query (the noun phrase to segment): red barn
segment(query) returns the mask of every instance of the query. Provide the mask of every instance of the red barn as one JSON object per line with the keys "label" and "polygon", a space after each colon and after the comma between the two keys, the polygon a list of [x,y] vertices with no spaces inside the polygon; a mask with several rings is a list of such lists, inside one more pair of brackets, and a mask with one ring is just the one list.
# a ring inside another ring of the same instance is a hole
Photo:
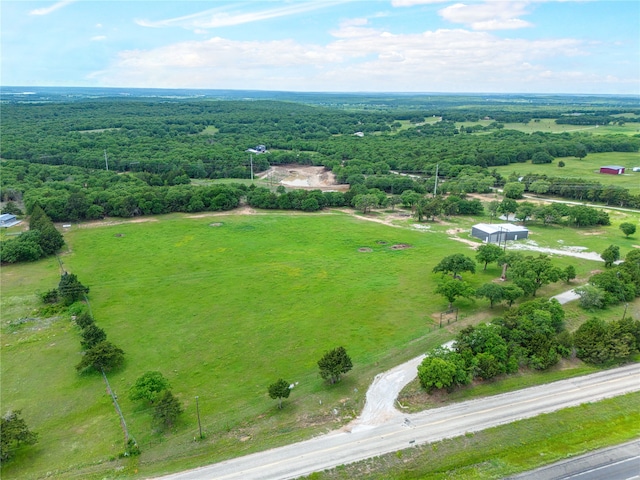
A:
{"label": "red barn", "polygon": [[612,174],[616,175],[623,174],[625,170],[625,167],[619,166],[601,166],[599,172],[601,173],[608,174]]}

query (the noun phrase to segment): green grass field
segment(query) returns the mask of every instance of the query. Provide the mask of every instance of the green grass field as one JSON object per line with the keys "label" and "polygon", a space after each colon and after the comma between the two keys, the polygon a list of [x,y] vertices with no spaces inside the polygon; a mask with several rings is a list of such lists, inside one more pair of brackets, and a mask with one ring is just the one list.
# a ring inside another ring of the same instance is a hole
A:
{"label": "green grass field", "polygon": [[[632,193],[636,194],[640,193],[640,172],[633,172],[631,168],[640,166],[640,152],[611,152],[607,153],[589,153],[583,160],[573,157],[557,158],[552,165],[548,164],[515,163],[495,168],[505,177],[514,172],[519,175],[534,174],[544,174],[554,177],[573,178],[596,182],[606,185],[615,185],[626,188]],[[606,165],[618,165],[626,167],[625,173],[621,175],[599,174],[600,167]],[[557,165],[560,160],[564,160],[565,166],[560,169]]]}
{"label": "green grass field", "polygon": [[[88,295],[96,322],[126,354],[126,366],[108,377],[117,394],[129,428],[143,450],[142,457],[117,460],[123,449],[122,430],[100,375],[77,376],[74,367],[80,360],[79,331],[65,314],[55,320],[41,320],[33,310],[37,303],[36,293],[56,287],[60,270],[56,259],[1,268],[2,303],[1,400],[4,409],[21,409],[30,427],[40,433],[40,441],[1,469],[3,478],[40,478],[50,472],[57,478],[102,478],[107,475],[144,476],[190,467],[297,440],[337,426],[355,417],[364,403],[364,394],[374,375],[449,339],[466,323],[500,314],[500,307],[490,312],[485,301],[458,300],[461,322],[436,330],[435,324],[448,302],[432,293],[437,279],[430,271],[443,256],[458,252],[474,255],[466,244],[449,239],[451,228],[466,229],[484,218],[452,218],[425,231],[386,226],[341,213],[313,214],[270,214],[206,216],[169,215],[89,228],[77,225],[65,234],[68,250],[61,257],[64,267],[92,289]],[[160,434],[152,430],[149,410],[128,400],[127,391],[137,377],[149,370],[161,370],[186,409],[174,431]],[[624,238],[615,224],[600,231],[533,227],[537,243],[553,245],[560,239],[595,250],[620,241],[623,255],[636,240]],[[353,358],[354,368],[338,385],[328,386],[319,378],[316,362],[325,351],[342,344]],[[267,395],[267,386],[280,377],[297,384],[281,412]],[[582,278],[601,263],[557,257],[559,267],[573,262]],[[464,278],[477,286],[500,274],[495,265]],[[198,432],[194,398],[198,395],[205,440],[193,441]],[[540,295],[551,295],[569,288],[561,283],[545,287]],[[391,249],[402,243],[411,248]]]}

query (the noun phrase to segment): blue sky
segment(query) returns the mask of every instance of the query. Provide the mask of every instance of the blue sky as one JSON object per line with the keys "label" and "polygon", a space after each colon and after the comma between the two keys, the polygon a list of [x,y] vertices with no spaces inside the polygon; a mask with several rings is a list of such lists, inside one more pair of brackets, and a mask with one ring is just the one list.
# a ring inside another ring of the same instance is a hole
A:
{"label": "blue sky", "polygon": [[0,1],[0,84],[20,86],[78,86],[238,89],[332,92],[450,92],[640,94],[640,1],[594,0],[343,0],[175,1],[161,0],[139,1],[124,0]]}

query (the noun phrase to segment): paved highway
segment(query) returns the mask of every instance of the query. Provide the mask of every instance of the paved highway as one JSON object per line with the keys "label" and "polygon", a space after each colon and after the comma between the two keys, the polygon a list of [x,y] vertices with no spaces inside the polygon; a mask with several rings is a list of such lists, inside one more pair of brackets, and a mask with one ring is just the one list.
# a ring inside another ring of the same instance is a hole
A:
{"label": "paved highway", "polygon": [[208,466],[162,477],[166,480],[190,480],[215,479],[219,480],[282,479],[292,479],[326,469],[403,449],[418,444],[433,442],[500,425],[588,402],[592,402],[640,390],[640,364],[633,364],[619,368],[490,397],[463,402],[414,414],[392,417],[386,422],[375,426],[359,424],[357,420],[340,430],[302,442],[229,460]]}
{"label": "paved highway", "polygon": [[640,439],[624,444],[595,451],[576,457],[558,462],[535,470],[511,477],[510,480],[608,480],[627,480],[640,479]]}

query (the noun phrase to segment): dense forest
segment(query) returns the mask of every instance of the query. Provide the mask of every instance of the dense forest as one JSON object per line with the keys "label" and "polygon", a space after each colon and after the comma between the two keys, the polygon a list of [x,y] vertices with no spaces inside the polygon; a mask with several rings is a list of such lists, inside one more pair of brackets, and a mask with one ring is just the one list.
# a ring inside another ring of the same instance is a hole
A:
{"label": "dense forest", "polygon": [[[143,96],[120,98],[94,96],[31,98],[3,96],[1,119],[2,174],[0,200],[23,204],[28,214],[37,203],[53,221],[92,219],[108,216],[133,216],[181,211],[226,210],[236,207],[243,197],[256,206],[313,210],[330,206],[353,205],[358,194],[401,194],[408,190],[422,194],[433,190],[437,168],[440,194],[485,192],[515,179],[503,179],[492,167],[514,163],[550,163],[559,157],[582,157],[594,152],[637,152],[640,148],[640,135],[593,135],[586,133],[525,133],[504,128],[504,122],[528,122],[543,118],[561,123],[614,124],[640,121],[640,108],[626,97],[609,99],[609,104],[599,97],[560,102],[561,97],[505,98],[401,96],[371,98],[356,96],[291,94],[291,98],[267,98],[256,99],[176,98]],[[247,178],[272,166],[291,163],[323,166],[335,173],[338,182],[351,185],[349,193],[273,193],[238,185],[193,186],[192,179]],[[620,188],[580,180],[542,175],[524,177],[525,191],[639,208],[640,197]],[[268,153],[252,154],[249,149],[265,144]],[[460,121],[478,124],[460,127]]]}

